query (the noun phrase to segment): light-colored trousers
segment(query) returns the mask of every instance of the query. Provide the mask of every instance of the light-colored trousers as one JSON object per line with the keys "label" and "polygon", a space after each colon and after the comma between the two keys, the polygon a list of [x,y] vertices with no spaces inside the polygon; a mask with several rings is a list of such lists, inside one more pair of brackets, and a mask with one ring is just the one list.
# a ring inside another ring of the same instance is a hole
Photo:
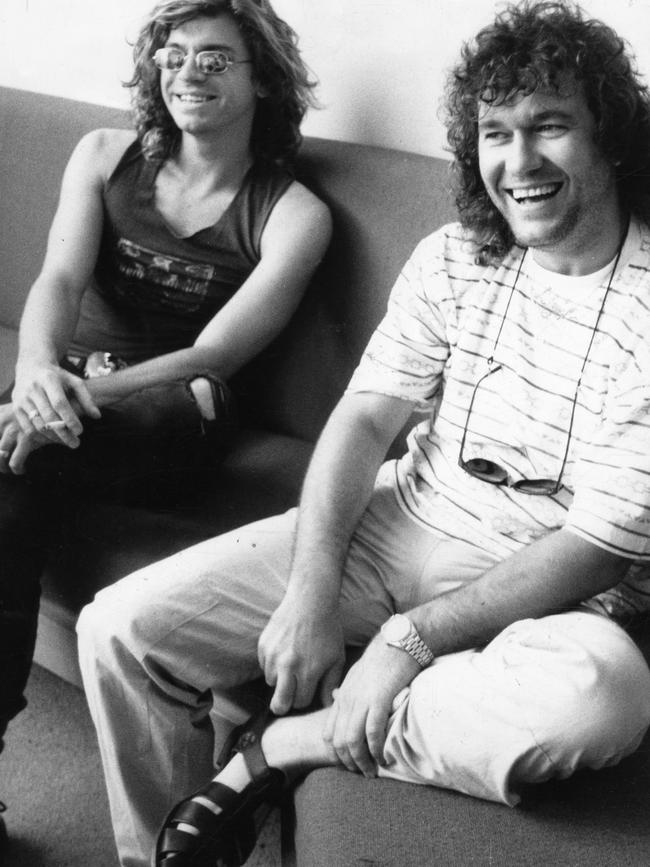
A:
{"label": "light-colored trousers", "polygon": [[[213,776],[213,755],[232,725],[243,721],[249,713],[241,687],[260,677],[256,641],[284,593],[293,540],[295,513],[289,512],[210,540],[134,574],[103,591],[83,611],[78,624],[81,666],[90,709],[97,729],[118,849],[123,867],[148,866],[158,827],[171,806]],[[439,658],[396,697],[385,748],[388,765],[383,776],[454,789],[479,797],[515,805],[520,784],[567,776],[580,767],[598,768],[618,761],[637,747],[650,723],[650,671],[635,644],[619,626],[594,612],[572,612],[513,624],[485,647]],[[379,486],[356,532],[347,561],[341,597],[341,615],[348,644],[364,645],[393,612],[406,610],[484,572],[495,561],[472,547],[440,537],[419,527],[401,511],[391,490]]]}

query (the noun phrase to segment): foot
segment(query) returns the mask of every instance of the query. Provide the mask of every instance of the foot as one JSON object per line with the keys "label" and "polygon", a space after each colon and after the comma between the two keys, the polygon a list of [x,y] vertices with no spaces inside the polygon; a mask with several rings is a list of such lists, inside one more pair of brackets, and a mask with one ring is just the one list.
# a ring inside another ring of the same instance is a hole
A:
{"label": "foot", "polygon": [[177,805],[169,814],[160,833],[156,847],[156,867],[216,867],[238,867],[246,862],[254,847],[261,826],[255,826],[255,815],[263,805],[268,806],[278,801],[286,784],[286,777],[282,772],[267,765],[258,737],[249,736],[247,745],[233,757],[211,783]]}

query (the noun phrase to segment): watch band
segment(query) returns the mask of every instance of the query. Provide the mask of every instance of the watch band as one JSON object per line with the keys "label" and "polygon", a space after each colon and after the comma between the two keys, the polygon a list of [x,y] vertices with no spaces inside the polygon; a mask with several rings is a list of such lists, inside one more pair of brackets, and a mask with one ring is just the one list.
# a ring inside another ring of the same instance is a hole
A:
{"label": "watch band", "polygon": [[401,647],[415,659],[423,669],[433,663],[434,655],[430,649],[420,637],[414,626],[413,631],[404,642],[401,643]]}
{"label": "watch band", "polygon": [[414,625],[404,614],[395,614],[383,624],[380,631],[384,639],[389,645],[405,651],[415,659],[423,669],[434,661],[434,654],[421,638]]}

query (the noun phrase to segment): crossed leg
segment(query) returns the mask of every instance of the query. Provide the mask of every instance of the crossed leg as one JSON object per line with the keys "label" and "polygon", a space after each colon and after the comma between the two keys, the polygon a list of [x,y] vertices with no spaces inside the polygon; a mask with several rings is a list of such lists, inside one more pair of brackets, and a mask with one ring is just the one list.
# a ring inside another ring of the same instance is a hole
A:
{"label": "crossed leg", "polygon": [[[379,776],[462,791],[473,796],[513,805],[519,801],[521,785],[568,777],[581,767],[599,768],[617,763],[636,749],[650,724],[650,671],[637,647],[620,627],[598,614],[577,611],[513,624],[482,650],[472,650],[440,657],[395,698],[384,750],[386,765],[378,769]],[[281,770],[291,779],[315,768],[339,764],[332,747],[322,738],[327,709],[308,714],[275,719],[262,734],[261,745],[268,765]],[[240,792],[251,776],[238,753],[216,778]]]}
{"label": "crossed leg", "polygon": [[[99,594],[95,603],[84,610],[79,623],[81,662],[89,703],[98,733],[122,867],[146,866],[161,820],[175,803],[213,778],[213,755],[231,728],[251,715],[241,697],[241,686],[260,677],[256,641],[284,594],[294,535],[294,514],[290,513],[249,526],[202,544],[133,575]],[[512,625],[485,648],[440,658],[397,697],[387,732],[384,775],[419,783],[447,787],[506,803],[517,803],[519,784],[570,774],[578,767],[614,763],[636,747],[650,721],[650,672],[635,645],[618,626],[595,614],[576,612]],[[350,548],[341,601],[341,614],[348,642],[362,646],[394,610],[405,610],[435,595],[436,586],[448,589],[451,576],[475,577],[491,565],[479,553],[456,549],[414,525],[378,491]],[[293,774],[337,761],[322,737],[324,712],[276,720],[263,735],[262,748],[268,764]],[[224,770],[233,790],[247,784],[246,770],[238,759]]]}

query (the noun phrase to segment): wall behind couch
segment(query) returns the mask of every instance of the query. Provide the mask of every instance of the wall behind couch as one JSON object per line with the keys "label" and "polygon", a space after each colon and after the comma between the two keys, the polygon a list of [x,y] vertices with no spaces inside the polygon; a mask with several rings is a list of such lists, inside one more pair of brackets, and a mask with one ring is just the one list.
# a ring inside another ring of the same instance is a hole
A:
{"label": "wall behind couch", "polygon": [[[439,156],[444,154],[444,136],[437,112],[445,69],[454,61],[462,40],[474,34],[502,4],[493,0],[274,0],[275,9],[300,33],[304,57],[319,79],[322,110],[310,113],[303,128],[307,134],[398,148]],[[130,50],[125,38],[133,37],[143,14],[153,5],[153,0],[0,0],[0,85],[63,96],[108,105],[128,106],[128,96],[120,84],[130,73]],[[591,15],[604,19],[633,44],[642,73],[650,79],[650,0],[583,0],[583,8]]]}

